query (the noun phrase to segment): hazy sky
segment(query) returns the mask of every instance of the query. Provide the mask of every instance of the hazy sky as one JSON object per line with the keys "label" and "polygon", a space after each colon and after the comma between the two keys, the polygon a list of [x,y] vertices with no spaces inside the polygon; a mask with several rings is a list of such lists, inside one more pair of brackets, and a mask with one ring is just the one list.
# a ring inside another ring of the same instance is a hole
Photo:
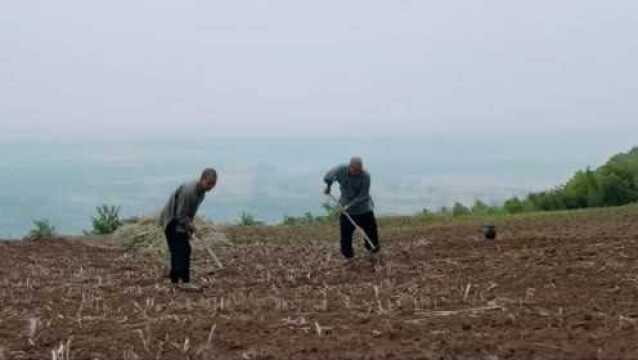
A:
{"label": "hazy sky", "polygon": [[219,1],[207,0],[3,1],[0,12],[0,139],[17,138],[242,136],[397,136],[447,133],[468,134],[491,132],[543,134],[575,130],[588,134],[638,132],[638,1],[632,0],[490,0],[431,1],[427,0],[329,0]]}

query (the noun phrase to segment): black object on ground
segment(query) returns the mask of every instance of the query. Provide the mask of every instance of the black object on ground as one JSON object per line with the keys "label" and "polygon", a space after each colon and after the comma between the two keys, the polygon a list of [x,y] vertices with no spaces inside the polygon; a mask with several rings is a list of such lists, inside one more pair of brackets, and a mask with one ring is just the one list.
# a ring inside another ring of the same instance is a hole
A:
{"label": "black object on ground", "polygon": [[486,239],[488,240],[492,240],[496,239],[497,234],[496,231],[496,226],[491,224],[486,224],[488,225],[483,225],[483,233]]}

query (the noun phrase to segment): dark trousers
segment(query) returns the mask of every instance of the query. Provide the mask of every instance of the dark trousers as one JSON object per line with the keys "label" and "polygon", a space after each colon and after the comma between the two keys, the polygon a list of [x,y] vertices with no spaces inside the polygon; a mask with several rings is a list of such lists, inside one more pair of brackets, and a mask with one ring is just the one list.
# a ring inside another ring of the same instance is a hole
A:
{"label": "dark trousers", "polygon": [[190,266],[191,248],[188,234],[184,232],[180,232],[176,230],[175,222],[172,222],[167,228],[165,234],[167,239],[168,247],[170,253],[171,263],[170,278],[173,283],[178,283],[180,279],[185,283],[190,282]]}
{"label": "dark trousers", "polygon": [[[366,233],[374,245],[374,249],[373,250],[366,240],[365,242],[365,246],[367,250],[375,253],[379,251],[379,243],[377,225],[374,213],[372,211],[358,215],[351,215],[351,216],[355,223],[361,227]],[[354,254],[352,243],[353,235],[355,228],[345,215],[341,215],[340,218],[341,246],[341,251],[344,257],[348,258],[352,258]]]}

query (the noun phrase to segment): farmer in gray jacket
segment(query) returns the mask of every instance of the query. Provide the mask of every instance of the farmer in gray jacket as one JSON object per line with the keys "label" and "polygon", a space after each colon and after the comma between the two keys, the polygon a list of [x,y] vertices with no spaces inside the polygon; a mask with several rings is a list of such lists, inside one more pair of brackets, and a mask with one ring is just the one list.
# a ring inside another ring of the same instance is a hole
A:
{"label": "farmer in gray jacket", "polygon": [[[339,201],[343,211],[348,212],[351,216],[355,223],[363,229],[369,237],[374,246],[374,250],[366,241],[365,246],[371,253],[375,253],[379,251],[379,243],[376,219],[373,210],[374,204],[369,192],[370,188],[370,175],[363,167],[363,162],[361,158],[357,157],[353,157],[348,165],[340,165],[329,171],[324,178],[326,185],[325,193],[330,195],[332,183],[338,182],[340,186],[341,197]],[[355,227],[342,212],[340,219],[341,245],[341,252],[346,259],[352,259],[354,255],[352,240]]]}
{"label": "farmer in gray jacket", "polygon": [[182,283],[181,287],[185,289],[198,290],[196,286],[190,283],[190,265],[191,247],[189,241],[195,230],[193,222],[199,207],[205,198],[205,194],[214,188],[217,182],[217,173],[215,169],[210,168],[204,170],[199,180],[189,182],[183,184],[176,190],[171,195],[160,216],[160,221],[166,236],[171,259],[171,263],[170,278],[173,284],[178,285],[180,279]]}

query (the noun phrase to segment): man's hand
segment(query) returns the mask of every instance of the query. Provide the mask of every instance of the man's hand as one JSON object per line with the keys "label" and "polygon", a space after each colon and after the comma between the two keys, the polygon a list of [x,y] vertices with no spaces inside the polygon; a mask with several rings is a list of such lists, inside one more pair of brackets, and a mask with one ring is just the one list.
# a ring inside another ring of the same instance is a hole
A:
{"label": "man's hand", "polygon": [[192,222],[188,222],[186,226],[187,233],[189,234],[189,237],[191,237],[196,233],[196,229],[193,223]]}
{"label": "man's hand", "polygon": [[347,211],[350,206],[351,205],[344,205],[346,206],[339,204],[341,203],[337,203],[335,206],[337,211],[340,213],[344,213],[347,212]]}

